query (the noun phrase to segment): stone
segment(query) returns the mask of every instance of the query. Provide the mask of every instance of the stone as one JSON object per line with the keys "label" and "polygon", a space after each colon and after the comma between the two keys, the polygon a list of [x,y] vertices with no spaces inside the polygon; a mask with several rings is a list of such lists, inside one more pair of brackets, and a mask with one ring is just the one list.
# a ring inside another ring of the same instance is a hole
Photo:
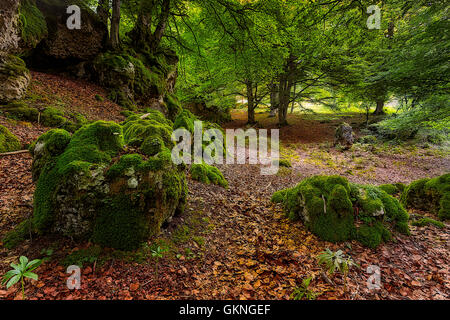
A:
{"label": "stone", "polygon": [[338,145],[342,146],[343,148],[347,150],[351,148],[354,142],[354,135],[352,127],[348,124],[347,123],[343,123],[339,125],[340,126],[336,129],[335,138],[335,146]]}
{"label": "stone", "polygon": [[20,0],[2,0],[0,3],[0,52],[14,52],[18,47],[19,42],[20,38],[18,32],[18,19],[19,15],[18,10]]}
{"label": "stone", "polygon": [[24,62],[19,58],[13,55],[9,54],[0,54],[0,103],[6,104],[10,102],[24,98],[26,94],[27,89],[31,79],[31,75],[29,71],[26,67]]}

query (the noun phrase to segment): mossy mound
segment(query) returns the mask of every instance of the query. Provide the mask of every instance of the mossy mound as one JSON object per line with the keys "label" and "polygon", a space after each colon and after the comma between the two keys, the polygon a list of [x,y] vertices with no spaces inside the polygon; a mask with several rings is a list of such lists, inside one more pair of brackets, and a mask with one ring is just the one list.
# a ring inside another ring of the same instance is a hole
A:
{"label": "mossy mound", "polygon": [[2,108],[2,112],[9,118],[16,120],[30,122],[39,123],[47,127],[56,128],[61,128],[73,133],[84,125],[89,123],[87,119],[80,113],[74,113],[66,116],[62,110],[51,106],[45,107],[41,113],[38,109],[29,106],[25,101],[17,101],[8,104]]}
{"label": "mossy mound", "polygon": [[401,198],[402,204],[407,208],[412,208],[427,211],[438,215],[439,219],[444,220],[450,219],[450,174],[445,174],[445,175],[431,179],[425,178],[412,182],[404,191]]}
{"label": "mossy mound", "polygon": [[5,127],[0,125],[0,153],[4,153],[16,151],[21,149],[21,144],[19,139],[15,136]]}
{"label": "mossy mound", "polygon": [[31,75],[24,61],[18,57],[13,55],[0,52],[0,103],[5,104],[22,99],[26,94],[27,89],[31,79]]}
{"label": "mossy mound", "polygon": [[130,146],[137,147],[141,149],[143,153],[150,156],[154,156],[160,152],[165,148],[171,149],[174,145],[171,138],[173,124],[170,120],[166,119],[163,114],[155,110],[148,110],[149,112],[143,115],[135,115],[131,116],[122,124],[124,132],[125,143]]}
{"label": "mossy mound", "polygon": [[276,192],[272,197],[272,201],[283,205],[286,216],[291,220],[301,219],[309,230],[324,240],[332,242],[337,242],[355,239],[359,240],[364,244],[374,248],[384,241],[390,238],[389,225],[404,233],[410,233],[407,223],[409,216],[397,200],[380,189],[375,187],[350,184],[345,178],[337,176],[315,176],[302,181],[296,187]]}
{"label": "mossy mound", "polygon": [[275,165],[279,165],[277,166],[284,168],[282,167],[287,168],[292,168],[292,165],[290,161],[286,159],[280,159],[278,160],[274,160],[273,163]]}
{"label": "mossy mound", "polygon": [[228,188],[228,183],[219,169],[213,166],[212,166],[205,163],[201,164],[193,164],[190,169],[191,179],[207,184],[213,184],[218,185],[224,188]]}
{"label": "mossy mound", "polygon": [[161,131],[152,131],[153,137],[165,142],[167,126],[157,122],[157,114],[150,119],[129,119],[122,125],[111,122],[99,121],[82,127],[71,136],[67,131],[60,129],[51,130],[39,138],[30,148],[33,155],[33,176],[37,183],[34,199],[34,215],[32,219],[33,226],[39,234],[50,233],[58,234],[81,240],[90,240],[103,246],[124,250],[133,250],[137,248],[150,237],[158,233],[161,226],[175,214],[184,211],[187,189],[183,168],[175,166],[172,162],[170,150],[163,146],[159,152],[150,156],[144,153],[142,146],[135,154],[126,154],[125,141],[138,141],[140,131],[136,130],[134,134],[128,131],[134,125],[143,123],[145,131],[156,124],[165,129]]}

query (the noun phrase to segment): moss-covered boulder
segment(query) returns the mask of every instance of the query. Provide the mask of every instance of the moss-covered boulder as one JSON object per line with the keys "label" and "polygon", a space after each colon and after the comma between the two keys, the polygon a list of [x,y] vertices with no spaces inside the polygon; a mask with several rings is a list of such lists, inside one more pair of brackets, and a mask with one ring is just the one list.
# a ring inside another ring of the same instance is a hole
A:
{"label": "moss-covered boulder", "polygon": [[21,144],[18,138],[11,133],[6,127],[0,125],[0,153],[12,152],[15,151],[20,150],[21,146]]}
{"label": "moss-covered boulder", "polygon": [[92,77],[102,85],[111,89],[110,94],[110,99],[125,107],[130,108],[136,105],[153,108],[163,113],[171,119],[174,119],[181,109],[177,100],[172,96],[174,76],[176,80],[177,60],[172,61],[166,52],[154,53],[150,53],[146,51],[138,52],[131,49],[120,53],[114,52],[106,52],[98,55],[92,64]]}
{"label": "moss-covered boulder", "polygon": [[438,215],[441,220],[445,220],[450,219],[450,174],[445,174],[445,175],[431,179],[427,178],[418,180],[411,183],[404,191],[401,198],[402,203],[405,207],[427,211]]}
{"label": "moss-covered boulder", "polygon": [[224,188],[228,188],[228,183],[219,169],[213,166],[211,166],[205,163],[200,164],[193,164],[190,169],[191,179],[207,184],[213,184],[218,185]]}
{"label": "moss-covered boulder", "polygon": [[347,149],[346,150],[351,148],[354,142],[355,138],[352,127],[349,124],[345,123],[341,123],[336,130],[335,135],[335,145],[339,145],[345,149]]}
{"label": "moss-covered boulder", "polygon": [[304,180],[295,187],[291,189],[282,190],[275,193],[272,198],[273,202],[282,204],[287,217],[292,220],[302,220],[309,230],[325,241],[337,242],[355,239],[373,248],[390,238],[389,227],[408,234],[409,230],[407,223],[409,216],[397,200],[377,187],[352,184],[342,177],[336,176],[316,176]]}
{"label": "moss-covered boulder", "polygon": [[48,34],[47,24],[44,16],[41,12],[36,5],[36,0],[21,0],[19,10],[19,26],[21,41],[20,45],[22,49],[27,50],[35,48]]}
{"label": "moss-covered boulder", "polygon": [[386,192],[388,194],[393,196],[397,196],[401,195],[406,188],[406,185],[402,183],[397,183],[393,184],[384,184],[379,186],[379,188]]}
{"label": "moss-covered boulder", "polygon": [[[82,127],[71,136],[67,131],[56,129],[48,132],[39,138],[31,147],[33,158],[33,176],[37,183],[35,194],[34,213],[32,220],[33,228],[39,233],[52,233],[67,236],[76,239],[89,240],[104,246],[124,250],[132,250],[137,248],[150,237],[158,233],[163,223],[171,219],[175,213],[183,212],[186,199],[187,189],[183,168],[175,166],[171,160],[171,153],[164,143],[159,151],[150,155],[143,151],[144,138],[142,145],[136,142],[143,137],[142,132],[152,133],[153,138],[166,142],[165,130],[168,126],[158,121],[164,119],[160,113],[144,119],[129,119],[121,125],[115,123],[99,121]],[[160,131],[148,129],[152,126],[156,128],[157,124],[165,129]],[[130,129],[135,125],[141,125],[143,129]],[[133,146],[126,147],[126,142],[133,142]]]}
{"label": "moss-covered boulder", "polygon": [[25,95],[29,84],[31,79],[30,73],[25,64],[23,60],[13,55],[8,54],[4,54],[0,52],[0,102],[5,104],[15,100],[22,99]]}

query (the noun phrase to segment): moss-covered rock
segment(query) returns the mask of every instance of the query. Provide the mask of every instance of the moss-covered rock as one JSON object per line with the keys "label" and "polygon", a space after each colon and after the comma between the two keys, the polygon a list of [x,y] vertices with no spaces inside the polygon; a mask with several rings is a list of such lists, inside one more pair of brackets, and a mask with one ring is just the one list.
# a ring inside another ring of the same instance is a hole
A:
{"label": "moss-covered rock", "polygon": [[[315,176],[302,181],[296,187],[276,192],[272,197],[272,201],[283,205],[286,216],[292,220],[301,219],[312,232],[324,240],[335,242],[357,239],[367,246],[374,247],[389,238],[390,233],[384,225],[390,224],[400,232],[409,233],[407,222],[409,218],[408,214],[397,200],[377,187],[351,184],[343,177],[335,176]],[[372,235],[373,231],[377,235]]]}
{"label": "moss-covered rock", "polygon": [[93,62],[93,68],[96,78],[100,84],[111,89],[110,98],[114,101],[123,106],[128,108],[133,105],[138,104],[146,105],[152,98],[158,100],[166,94],[166,85],[164,75],[154,71],[149,65],[145,65],[140,58],[127,53],[117,53],[107,52],[98,56]]}
{"label": "moss-covered rock", "polygon": [[21,0],[19,9],[20,33],[23,43],[22,45],[27,49],[31,49],[35,48],[40,41],[46,37],[48,33],[46,21],[44,16],[41,11],[37,8],[35,0]]}
{"label": "moss-covered rock", "polygon": [[191,179],[207,184],[213,184],[218,185],[224,188],[228,188],[228,183],[219,169],[213,166],[212,166],[205,163],[201,164],[193,164],[190,169]]}
{"label": "moss-covered rock", "polygon": [[441,220],[445,220],[450,219],[450,174],[445,174],[445,175],[431,179],[425,178],[412,182],[404,191],[401,198],[402,204],[407,208],[412,208],[427,211],[438,215]]}
{"label": "moss-covered rock", "polygon": [[0,52],[0,102],[5,104],[17,100],[22,99],[25,95],[29,84],[31,79],[30,71],[26,67],[25,62],[21,59],[13,55],[4,54]]}
{"label": "moss-covered rock", "polygon": [[9,118],[21,121],[33,122],[37,122],[39,118],[39,111],[35,108],[29,107],[28,104],[20,101],[16,101],[18,102],[14,102],[10,103],[2,108],[3,111],[6,115]]}
{"label": "moss-covered rock", "polygon": [[[51,130],[39,138],[31,147],[33,158],[33,177],[37,182],[34,207],[33,226],[39,233],[54,233],[78,239],[91,240],[100,245],[123,250],[132,250],[137,248],[150,237],[158,233],[163,223],[171,219],[174,214],[184,211],[187,189],[184,171],[172,163],[170,150],[165,147],[166,141],[170,136],[170,121],[166,120],[157,113],[148,118],[136,117],[130,118],[121,125],[110,122],[99,121],[82,127],[71,136],[67,131],[60,129]],[[145,143],[146,135],[151,133],[154,138],[165,142],[157,153],[150,155],[145,153],[142,145],[136,144],[138,151],[134,154],[125,154],[125,143],[131,142],[135,143],[142,137]],[[141,130],[131,128],[136,125],[142,126]]]}
{"label": "moss-covered rock", "polygon": [[0,153],[12,152],[15,151],[20,150],[21,146],[21,144],[18,138],[11,133],[6,127],[0,125]]}

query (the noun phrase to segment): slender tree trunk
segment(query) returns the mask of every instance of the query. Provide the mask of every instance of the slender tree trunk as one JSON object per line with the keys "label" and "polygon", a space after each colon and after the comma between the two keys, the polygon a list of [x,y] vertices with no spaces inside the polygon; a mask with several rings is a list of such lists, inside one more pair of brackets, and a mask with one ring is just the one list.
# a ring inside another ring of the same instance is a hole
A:
{"label": "slender tree trunk", "polygon": [[269,87],[270,91],[270,116],[268,117],[275,117],[278,111],[279,107],[279,90],[278,85],[274,82],[272,82]]}
{"label": "slender tree trunk", "polygon": [[247,85],[247,90],[248,110],[248,124],[254,124],[256,123],[255,116],[255,104],[253,90],[253,86],[251,82],[247,82],[246,87]]}
{"label": "slender tree trunk", "polygon": [[376,111],[375,109],[374,115],[381,115],[385,114],[384,109],[384,100],[377,100],[376,103]]}
{"label": "slender tree trunk", "polygon": [[119,47],[120,41],[119,35],[120,27],[120,12],[121,0],[113,0],[112,13],[111,26],[110,37],[110,41],[109,43],[111,48],[115,50]]}
{"label": "slender tree trunk", "polygon": [[279,109],[279,124],[278,122],[279,127],[288,125],[287,118],[292,88],[294,84],[293,79],[294,81],[295,74],[297,70],[297,66],[295,62],[296,58],[291,54],[288,59],[285,68],[284,73],[280,77],[280,82],[279,89],[280,95],[279,100],[280,98]]}

